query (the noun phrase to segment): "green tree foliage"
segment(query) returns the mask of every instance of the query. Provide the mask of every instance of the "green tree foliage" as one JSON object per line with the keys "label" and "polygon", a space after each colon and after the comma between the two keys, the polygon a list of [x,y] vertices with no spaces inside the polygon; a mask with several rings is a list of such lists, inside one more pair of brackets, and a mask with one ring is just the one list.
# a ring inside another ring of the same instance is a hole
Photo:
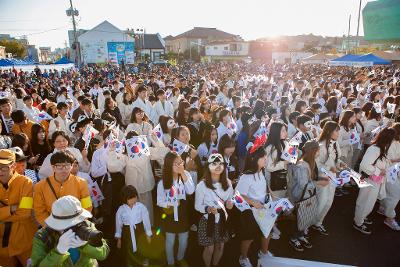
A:
{"label": "green tree foliage", "polygon": [[13,56],[18,58],[22,58],[26,56],[26,47],[22,44],[19,42],[15,40],[7,40],[4,39],[0,40],[0,46],[4,46],[5,48],[6,53],[12,53]]}

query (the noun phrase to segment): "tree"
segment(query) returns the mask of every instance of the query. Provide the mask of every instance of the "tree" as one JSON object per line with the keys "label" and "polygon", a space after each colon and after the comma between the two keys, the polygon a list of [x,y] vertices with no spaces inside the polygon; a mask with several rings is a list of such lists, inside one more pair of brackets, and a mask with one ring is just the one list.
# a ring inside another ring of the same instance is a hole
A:
{"label": "tree", "polygon": [[4,46],[5,48],[6,53],[11,53],[14,57],[21,58],[25,57],[27,52],[26,47],[22,44],[16,40],[9,40],[3,39],[1,40],[0,41],[0,46]]}

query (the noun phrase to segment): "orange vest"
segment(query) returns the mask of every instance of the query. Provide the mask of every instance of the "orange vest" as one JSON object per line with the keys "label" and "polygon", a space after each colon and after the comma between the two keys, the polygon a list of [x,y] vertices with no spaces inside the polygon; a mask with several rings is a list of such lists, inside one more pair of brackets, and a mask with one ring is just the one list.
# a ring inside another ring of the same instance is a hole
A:
{"label": "orange vest", "polygon": [[[34,187],[34,191],[33,206],[36,220],[43,226],[45,226],[45,219],[51,214],[52,204],[59,198],[63,196],[70,195],[75,197],[80,200],[82,207],[90,211],[92,210],[92,204],[89,192],[87,181],[79,177],[75,176],[71,174],[67,180],[62,184],[56,180],[55,181],[54,175],[40,181]],[[48,179],[53,187],[56,195],[56,197],[52,191],[51,188],[46,179]]]}
{"label": "orange vest", "polygon": [[[0,241],[2,241],[5,233],[6,223],[11,221],[11,229],[8,247],[8,252],[10,257],[21,254],[22,253],[31,250],[33,238],[38,228],[32,216],[33,200],[32,196],[33,192],[33,186],[32,181],[28,178],[15,172],[9,181],[7,190],[0,182]],[[17,209],[12,215],[9,207],[13,205],[18,205]],[[7,249],[0,246],[0,250]]]}

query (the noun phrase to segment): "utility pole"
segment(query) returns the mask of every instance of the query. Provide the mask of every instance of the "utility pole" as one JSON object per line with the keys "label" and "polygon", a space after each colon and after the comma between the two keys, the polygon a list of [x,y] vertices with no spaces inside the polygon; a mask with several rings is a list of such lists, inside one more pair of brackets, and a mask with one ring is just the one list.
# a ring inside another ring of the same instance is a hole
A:
{"label": "utility pole", "polygon": [[362,0],[359,0],[358,18],[357,28],[357,32],[356,37],[357,35],[356,45],[356,49],[358,48],[359,44],[359,34],[360,18],[361,8]]}
{"label": "utility pole", "polygon": [[350,33],[351,17],[351,13],[349,16],[348,30],[347,43],[347,50],[350,50]]}
{"label": "utility pole", "polygon": [[75,16],[78,16],[79,14],[78,10],[74,9],[73,7],[72,0],[69,0],[70,4],[70,9],[69,9],[66,11],[67,15],[72,17],[73,28],[74,42],[72,46],[72,47],[75,51],[75,64],[78,68],[80,65],[80,47],[77,38],[76,25]]}

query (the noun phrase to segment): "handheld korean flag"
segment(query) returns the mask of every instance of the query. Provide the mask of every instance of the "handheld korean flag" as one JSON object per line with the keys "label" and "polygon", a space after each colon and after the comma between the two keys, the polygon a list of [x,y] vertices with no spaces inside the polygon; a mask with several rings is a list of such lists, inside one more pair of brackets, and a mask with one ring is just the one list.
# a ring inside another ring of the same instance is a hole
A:
{"label": "handheld korean flag", "polygon": [[173,151],[177,153],[179,154],[177,155],[182,155],[182,153],[190,151],[189,150],[189,146],[176,139],[174,139],[172,146],[172,151]]}
{"label": "handheld korean flag", "polygon": [[371,131],[371,140],[374,140],[379,133],[386,127],[382,125],[383,126],[379,126],[375,128],[375,129]]}
{"label": "handheld korean flag", "polygon": [[349,182],[350,182],[351,174],[348,170],[344,170],[339,173],[339,177],[337,179],[338,185],[341,186]]}
{"label": "handheld korean flag", "polygon": [[330,171],[327,170],[323,168],[320,168],[321,172],[326,176],[327,176],[332,184],[336,186],[338,185],[338,182],[336,178],[336,175]]}
{"label": "handheld korean flag", "polygon": [[278,215],[282,212],[289,210],[294,208],[294,205],[286,198],[281,198],[276,201],[273,202],[272,205],[274,209],[274,212]]}
{"label": "handheld korean flag", "polygon": [[98,203],[103,200],[105,199],[105,198],[97,182],[98,181],[94,181],[90,186],[90,193],[92,200],[93,201]]}
{"label": "handheld korean flag", "polygon": [[250,206],[244,199],[237,190],[235,193],[231,199],[231,200],[238,210],[239,209],[242,213],[245,209],[246,210],[250,209]]}
{"label": "handheld korean flag", "polygon": [[161,140],[162,141],[163,136],[163,132],[160,124],[158,124],[153,130],[152,132],[157,136],[158,140]]}
{"label": "handheld korean flag", "polygon": [[125,141],[128,156],[133,159],[138,159],[150,155],[150,151],[148,145],[146,136],[135,136]]}
{"label": "handheld korean flag", "polygon": [[297,161],[298,156],[298,152],[296,147],[291,145],[287,145],[281,156],[281,159],[285,160],[293,164],[295,164]]}
{"label": "handheld korean flag", "polygon": [[364,179],[363,180],[361,174],[358,173],[351,169],[348,169],[350,173],[350,177],[352,178],[359,188],[365,188],[363,187],[373,186],[369,183]]}
{"label": "handheld korean flag", "polygon": [[298,131],[292,138],[289,142],[290,145],[294,146],[298,146],[302,141],[302,137],[303,133],[300,131]]}
{"label": "handheld korean flag", "polygon": [[400,169],[400,164],[399,163],[392,165],[387,171],[387,181],[389,184],[393,184],[396,183]]}
{"label": "handheld korean flag", "polygon": [[380,102],[376,102],[378,103],[373,103],[373,106],[377,113],[382,113],[382,107]]}
{"label": "handheld korean flag", "polygon": [[45,120],[51,120],[54,118],[50,116],[47,112],[42,111],[36,114],[35,115],[34,117],[36,121],[41,122]]}
{"label": "handheld korean flag", "polygon": [[168,190],[166,190],[166,197],[168,205],[169,206],[173,206],[174,212],[174,221],[179,221],[178,212],[178,194],[177,190],[175,186],[173,186]]}
{"label": "handheld korean flag", "polygon": [[264,121],[262,121],[258,129],[253,136],[255,137],[265,135],[263,134],[267,134],[268,130]]}
{"label": "handheld korean flag", "polygon": [[0,99],[4,98],[8,98],[10,95],[11,94],[7,91],[0,91]]}
{"label": "handheld korean flag", "polygon": [[87,125],[83,134],[82,138],[85,142],[85,149],[88,149],[91,139],[95,137],[94,136],[98,134],[99,132],[90,125]]}
{"label": "handheld korean flag", "polygon": [[235,122],[231,116],[230,118],[227,126],[228,130],[228,134],[230,137],[235,133],[237,132],[237,126]]}
{"label": "handheld korean flag", "polygon": [[395,113],[396,105],[397,104],[387,103],[387,110],[389,114],[393,114]]}
{"label": "handheld korean flag", "polygon": [[355,144],[359,143],[360,141],[360,135],[356,132],[358,131],[351,131],[350,138],[350,144],[354,145]]}

